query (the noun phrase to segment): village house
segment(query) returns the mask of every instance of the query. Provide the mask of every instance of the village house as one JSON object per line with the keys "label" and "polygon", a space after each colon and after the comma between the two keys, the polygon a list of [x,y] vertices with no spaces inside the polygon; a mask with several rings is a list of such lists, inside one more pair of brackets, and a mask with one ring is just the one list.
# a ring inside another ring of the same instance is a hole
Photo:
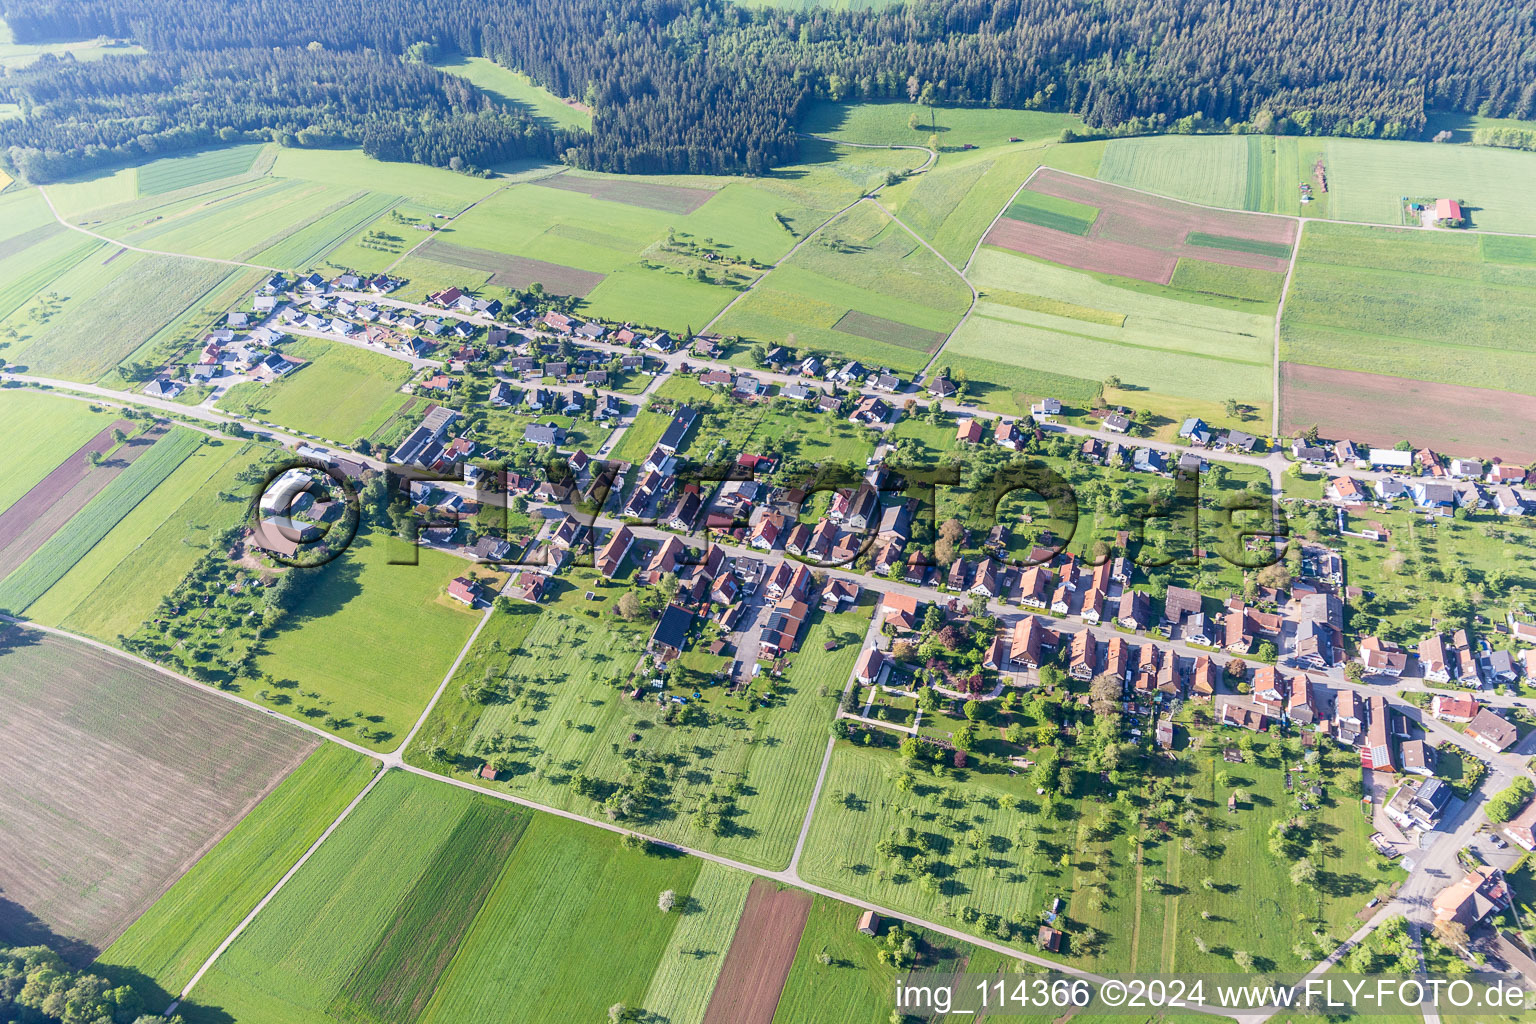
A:
{"label": "village house", "polygon": [[694,618],[691,612],[675,604],[669,604],[660,617],[646,648],[658,661],[665,662],[677,659],[685,648]]}
{"label": "village house", "polygon": [[468,606],[473,607],[481,600],[481,588],[476,582],[461,576],[450,581],[447,592],[450,597],[463,603]]}
{"label": "village house", "polygon": [[1367,769],[1381,772],[1396,773],[1396,768],[1392,752],[1390,711],[1384,697],[1372,694],[1367,700],[1367,717],[1365,725],[1365,741],[1361,749],[1362,766]]}
{"label": "village house", "polygon": [[1395,678],[1401,675],[1406,666],[1407,654],[1397,645],[1372,635],[1362,637],[1359,645],[1361,662],[1366,675]]}
{"label": "village house", "polygon": [[1087,681],[1095,675],[1098,667],[1097,644],[1091,632],[1085,629],[1073,636],[1070,647],[1069,674],[1072,678],[1082,681]]}
{"label": "village house", "polygon": [[1439,823],[1451,796],[1450,788],[1440,780],[1431,778],[1406,781],[1402,783],[1387,802],[1384,809],[1387,817],[1401,828],[1428,831],[1433,830]]}
{"label": "village house", "polygon": [[1468,873],[1463,879],[1449,886],[1436,895],[1432,904],[1436,922],[1456,922],[1466,928],[1474,927],[1495,913],[1501,913],[1510,906],[1510,896],[1502,872],[1493,867],[1482,867]]}
{"label": "village house", "polygon": [[1518,739],[1518,731],[1514,725],[1488,708],[1482,708],[1467,724],[1464,735],[1491,751],[1499,753],[1509,748]]}

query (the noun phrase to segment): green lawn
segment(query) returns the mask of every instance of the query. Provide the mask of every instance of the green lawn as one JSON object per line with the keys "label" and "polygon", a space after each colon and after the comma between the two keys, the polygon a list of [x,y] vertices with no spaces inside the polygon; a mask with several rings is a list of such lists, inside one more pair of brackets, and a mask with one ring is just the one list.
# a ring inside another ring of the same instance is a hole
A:
{"label": "green lawn", "polygon": [[0,478],[0,513],[6,510],[78,448],[116,420],[116,416],[84,403],[28,389],[5,390],[0,406],[0,433],[7,438],[6,471]]}
{"label": "green lawn", "polygon": [[412,375],[406,362],[344,344],[303,337],[287,344],[283,353],[309,361],[298,369],[268,385],[251,382],[234,385],[217,404],[219,409],[345,442],[370,434],[387,420],[405,400],[398,390]]}
{"label": "green lawn", "polygon": [[[868,608],[814,619],[773,696],[765,674],[745,696],[728,697],[719,686],[697,678],[672,684],[670,692],[685,697],[700,688],[695,719],[677,717],[679,705],[630,700],[614,683],[629,679],[651,630],[650,622],[625,623],[611,613],[619,588],[595,586],[592,572],[580,570],[560,579],[556,599],[545,608],[496,612],[406,755],[416,764],[597,818],[609,807],[622,807],[620,821],[638,830],[764,866],[780,867],[789,860],[824,748],[832,703],[819,689],[837,690],[850,671],[870,613]],[[492,784],[472,775],[484,761],[500,751],[512,765],[510,777]],[[658,775],[643,794],[625,774],[638,752]],[[502,697],[482,706],[464,696],[466,685],[485,681]],[[453,760],[449,765],[432,760],[431,751],[440,745]],[[587,796],[578,792],[578,775],[594,783]],[[601,603],[584,600],[587,589],[600,594]],[[840,640],[834,652],[822,649],[833,636]]]}
{"label": "green lawn", "polygon": [[181,990],[201,964],[367,783],[378,764],[337,744],[324,743],[267,796],[122,934],[99,958],[96,965],[126,978],[137,973],[159,989],[154,1005],[162,1005]]}
{"label": "green lawn", "polygon": [[256,662],[257,671],[297,682],[301,691],[315,690],[342,715],[357,707],[384,718],[380,726],[394,735],[371,746],[393,750],[413,723],[475,627],[479,615],[443,595],[448,581],[470,568],[460,558],[420,548],[418,565],[390,565],[387,546],[374,536],[360,535],[343,557],[318,570],[304,570],[315,574],[287,626],[269,642]]}

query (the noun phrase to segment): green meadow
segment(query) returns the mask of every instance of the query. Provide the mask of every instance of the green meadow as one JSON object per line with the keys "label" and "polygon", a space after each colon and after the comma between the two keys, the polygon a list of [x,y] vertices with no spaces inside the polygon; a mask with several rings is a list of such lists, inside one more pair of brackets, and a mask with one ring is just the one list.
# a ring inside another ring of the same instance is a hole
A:
{"label": "green meadow", "polygon": [[[808,349],[909,373],[919,370],[969,307],[971,295],[963,280],[918,240],[871,203],[850,210],[771,272],[762,285],[747,295],[714,326],[724,335],[741,335],[749,341]],[[877,339],[837,329],[840,322],[850,311],[896,322]],[[917,332],[901,331],[903,324]]]}
{"label": "green meadow", "polygon": [[406,399],[398,390],[412,375],[409,363],[339,342],[301,336],[284,346],[284,354],[307,361],[304,365],[270,383],[244,382],[231,387],[217,403],[219,409],[344,442],[374,433]]}
{"label": "green meadow", "polygon": [[538,117],[551,126],[591,130],[591,112],[562,100],[533,82],[528,75],[506,68],[487,58],[456,55],[452,59],[438,61],[433,65],[441,70],[468,80],[483,91],[512,106]]}
{"label": "green meadow", "polygon": [[[558,1007],[573,1020],[599,1020],[615,1002],[673,1012],[678,1024],[696,1024],[701,1017],[694,985],[711,986],[744,897],[745,882],[689,857],[651,856],[621,847],[616,836],[578,823],[541,815],[407,774],[388,774],[207,974],[182,1012],[188,1021],[279,1019],[295,1023],[483,1020],[514,1007]],[[663,915],[656,906],[659,892],[674,890],[683,910]],[[682,963],[685,948],[711,952]]]}
{"label": "green meadow", "polygon": [[157,160],[137,167],[138,190],[141,195],[157,195],[208,182],[245,173],[250,170],[264,144],[254,143],[204,151]]}
{"label": "green meadow", "polygon": [[[1134,290],[1105,279],[986,246],[973,264],[971,278],[982,295],[976,309],[943,351],[940,362],[965,369],[979,401],[1006,411],[1023,411],[1031,396],[1052,395],[1070,403],[1088,402],[1111,375],[1136,389],[1130,404],[1166,413],[1186,399],[1221,405],[1229,398],[1261,408],[1270,402],[1273,325],[1271,318],[1180,299],[1173,295],[1199,296],[1184,289]],[[1218,267],[1219,287],[1236,291],[1241,275],[1225,275]],[[1185,277],[1186,286],[1206,282]]]}

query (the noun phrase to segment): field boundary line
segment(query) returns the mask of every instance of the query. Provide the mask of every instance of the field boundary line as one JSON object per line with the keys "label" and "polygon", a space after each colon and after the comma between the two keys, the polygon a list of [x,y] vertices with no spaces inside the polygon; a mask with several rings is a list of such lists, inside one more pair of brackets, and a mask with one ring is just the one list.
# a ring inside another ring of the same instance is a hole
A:
{"label": "field boundary line", "polygon": [[[450,225],[464,215],[480,204],[501,193],[515,183],[503,184],[480,198],[475,200],[445,220],[446,224]],[[435,230],[429,230],[424,238],[408,249],[386,267],[383,274],[391,274],[399,264],[414,254],[416,250],[435,238],[440,233]],[[396,203],[391,209],[397,207],[401,203]],[[405,202],[403,196],[400,202]]]}
{"label": "field boundary line", "polygon": [[182,989],[162,1015],[168,1017],[173,1014],[181,1002],[227,949],[268,904],[363,800],[389,771],[385,768],[376,771],[366,786],[361,790],[305,852],[288,870],[234,929],[219,945]]}
{"label": "field boundary line", "polygon": [[1004,216],[1007,210],[1016,200],[1020,192],[1024,190],[1045,165],[1038,163],[1026,178],[1019,184],[999,210],[987,227],[981,234],[963,268],[963,274],[968,274],[970,268],[987,236]]}
{"label": "field boundary line", "polygon": [[1280,364],[1281,328],[1283,312],[1301,247],[1306,223],[1304,218],[1299,226],[1282,288],[1282,294],[1275,313],[1272,386],[1272,415],[1271,434],[1272,438],[1278,438],[1280,434],[1281,410]]}
{"label": "field boundary line", "polygon": [[139,247],[114,239],[69,222],[59,214],[51,198],[43,186],[38,186],[38,190],[56,220],[66,228],[127,250],[144,254],[181,258],[230,266],[235,266],[266,271],[276,271],[280,268],[233,260]]}

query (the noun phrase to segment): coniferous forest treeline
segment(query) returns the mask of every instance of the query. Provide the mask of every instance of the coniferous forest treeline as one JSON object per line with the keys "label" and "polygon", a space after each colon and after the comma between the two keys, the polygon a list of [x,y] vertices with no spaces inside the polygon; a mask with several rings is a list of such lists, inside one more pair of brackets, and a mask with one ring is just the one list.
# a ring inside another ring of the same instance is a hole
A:
{"label": "coniferous forest treeline", "polygon": [[[1495,0],[1100,0],[923,0],[875,11],[797,12],[744,7],[722,0],[379,0],[9,0],[4,15],[19,41],[131,37],[150,52],[86,63],[48,59],[0,78],[0,93],[23,106],[24,117],[0,123],[0,155],[30,180],[48,180],[90,167],[199,145],[216,138],[263,136],[298,145],[352,141],[376,156],[470,169],[518,156],[558,157],[578,166],[624,172],[758,173],[793,157],[796,119],[809,99],[919,98],[925,91],[941,103],[1071,110],[1102,131],[1149,132],[1199,113],[1205,126],[1231,124],[1262,131],[1416,138],[1429,107],[1523,118],[1536,114],[1536,9]],[[419,61],[424,45],[491,58],[526,73],[557,94],[585,99],[595,110],[592,132],[559,131],[498,104]]]}

